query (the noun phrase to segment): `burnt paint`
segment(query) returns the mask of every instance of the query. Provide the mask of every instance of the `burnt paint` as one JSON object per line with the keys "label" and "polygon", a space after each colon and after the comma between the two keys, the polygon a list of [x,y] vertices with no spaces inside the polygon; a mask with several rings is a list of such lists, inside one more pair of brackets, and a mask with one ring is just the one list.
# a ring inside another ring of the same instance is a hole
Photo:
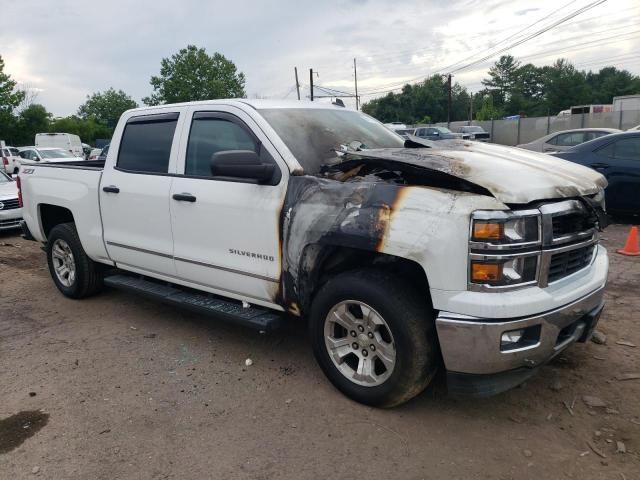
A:
{"label": "burnt paint", "polygon": [[313,287],[312,276],[317,264],[323,260],[329,247],[346,247],[364,251],[376,252],[383,244],[389,221],[403,187],[382,181],[344,182],[307,175],[290,177],[289,183],[280,218],[282,246],[282,274],[278,302],[295,315],[301,314],[310,291]]}

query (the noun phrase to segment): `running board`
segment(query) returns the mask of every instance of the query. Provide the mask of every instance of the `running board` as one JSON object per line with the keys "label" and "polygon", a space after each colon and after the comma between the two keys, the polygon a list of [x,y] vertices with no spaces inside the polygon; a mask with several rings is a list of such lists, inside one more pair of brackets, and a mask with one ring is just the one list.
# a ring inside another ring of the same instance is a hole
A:
{"label": "running board", "polygon": [[137,293],[149,298],[158,300],[164,303],[186,308],[195,312],[213,316],[227,321],[266,332],[276,330],[284,324],[282,315],[266,308],[251,306],[245,307],[240,303],[211,294],[197,292],[193,290],[184,290],[165,283],[160,283],[144,278],[121,274],[117,274],[105,277],[104,282],[108,286]]}

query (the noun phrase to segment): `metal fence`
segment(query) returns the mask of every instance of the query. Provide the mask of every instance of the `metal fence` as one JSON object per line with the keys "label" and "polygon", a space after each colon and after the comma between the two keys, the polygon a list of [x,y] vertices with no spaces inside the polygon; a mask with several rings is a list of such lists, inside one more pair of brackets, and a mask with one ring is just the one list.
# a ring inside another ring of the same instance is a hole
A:
{"label": "metal fence", "polygon": [[[472,121],[459,121],[450,123],[450,127],[454,132],[458,126],[476,125],[491,133],[492,142],[511,146],[530,142],[550,133],[564,130],[580,128],[614,128],[625,130],[640,125],[640,110],[626,110],[621,111],[585,114],[575,114],[566,116],[528,117],[518,119],[506,120]],[[446,122],[436,124],[442,126],[447,126]]]}

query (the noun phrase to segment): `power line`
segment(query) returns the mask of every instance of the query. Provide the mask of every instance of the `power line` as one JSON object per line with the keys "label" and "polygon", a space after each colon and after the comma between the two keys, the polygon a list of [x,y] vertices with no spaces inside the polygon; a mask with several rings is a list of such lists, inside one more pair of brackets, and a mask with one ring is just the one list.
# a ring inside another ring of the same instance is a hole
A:
{"label": "power line", "polygon": [[498,54],[505,52],[505,51],[520,45],[537,37],[574,17],[606,2],[608,0],[597,0],[587,5],[556,21],[540,30],[529,35],[503,48],[484,57],[450,71],[451,74],[468,68],[484,61]]}
{"label": "power line", "polygon": [[[575,11],[537,31],[530,34],[507,46],[480,59],[474,61],[466,65],[449,71],[453,73],[469,68],[511,48],[518,46],[542,34],[574,17],[607,1],[608,0],[597,0]],[[429,76],[421,76],[416,78],[405,81],[400,84],[396,83],[393,88],[385,88],[366,91],[362,91],[360,95],[369,95],[390,92],[401,88],[405,85],[414,81],[423,80]],[[431,75],[447,70],[451,67],[461,63],[461,60],[446,67],[441,68],[431,73]]]}

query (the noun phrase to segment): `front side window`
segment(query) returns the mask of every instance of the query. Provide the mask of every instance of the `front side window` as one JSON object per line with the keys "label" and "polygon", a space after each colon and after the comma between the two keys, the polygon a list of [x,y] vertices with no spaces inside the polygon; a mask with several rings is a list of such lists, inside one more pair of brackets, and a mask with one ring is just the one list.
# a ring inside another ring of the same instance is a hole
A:
{"label": "front side window", "polygon": [[211,159],[214,154],[222,151],[245,150],[253,151],[259,154],[259,145],[247,131],[239,125],[225,118],[207,117],[205,113],[203,117],[198,118],[196,114],[192,123],[188,142],[185,169],[185,175],[194,176],[211,176]]}
{"label": "front side window", "polygon": [[19,153],[20,157],[29,160],[37,160],[37,157],[34,150],[24,150]]}
{"label": "front side window", "polygon": [[171,151],[171,147],[178,118],[178,113],[150,115],[134,117],[127,122],[121,141],[117,161],[117,167],[130,171],[144,173],[167,173]]}

